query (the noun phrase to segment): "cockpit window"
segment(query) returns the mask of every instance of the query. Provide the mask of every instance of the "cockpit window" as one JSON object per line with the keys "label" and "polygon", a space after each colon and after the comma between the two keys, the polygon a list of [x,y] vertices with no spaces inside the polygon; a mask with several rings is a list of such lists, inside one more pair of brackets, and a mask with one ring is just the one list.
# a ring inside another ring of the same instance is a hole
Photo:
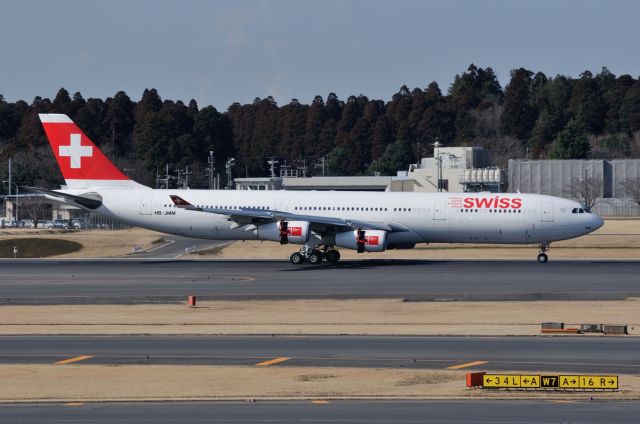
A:
{"label": "cockpit window", "polygon": [[573,214],[580,213],[580,214],[585,213],[591,213],[590,209],[588,208],[573,208],[572,211]]}

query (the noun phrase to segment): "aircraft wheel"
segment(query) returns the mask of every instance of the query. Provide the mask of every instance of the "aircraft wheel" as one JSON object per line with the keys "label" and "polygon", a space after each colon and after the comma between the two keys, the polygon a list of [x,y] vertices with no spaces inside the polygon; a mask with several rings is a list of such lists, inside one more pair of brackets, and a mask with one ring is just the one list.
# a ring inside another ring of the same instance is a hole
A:
{"label": "aircraft wheel", "polygon": [[322,253],[317,251],[313,251],[308,257],[309,264],[310,263],[316,265],[321,263],[322,261]]}
{"label": "aircraft wheel", "polygon": [[294,252],[290,257],[290,262],[293,264],[297,265],[302,264],[305,260],[304,256],[300,253],[298,252]]}
{"label": "aircraft wheel", "polygon": [[326,252],[325,256],[327,261],[333,264],[336,264],[340,259],[340,254],[338,250],[330,250]]}
{"label": "aircraft wheel", "polygon": [[546,263],[548,260],[548,256],[546,254],[542,253],[537,256],[537,261],[540,263]]}

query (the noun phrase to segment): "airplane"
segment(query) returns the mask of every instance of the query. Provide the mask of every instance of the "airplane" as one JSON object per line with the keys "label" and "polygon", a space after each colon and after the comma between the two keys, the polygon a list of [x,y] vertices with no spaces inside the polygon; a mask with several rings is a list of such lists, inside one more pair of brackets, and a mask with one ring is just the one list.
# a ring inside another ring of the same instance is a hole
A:
{"label": "airplane", "polygon": [[30,187],[50,199],[79,207],[128,224],[170,234],[196,238],[222,240],[261,240],[300,245],[300,250],[290,255],[290,262],[297,265],[302,263],[319,264],[326,261],[335,265],[340,259],[340,248],[355,250],[360,253],[412,248],[421,243],[533,244],[539,247],[537,261],[545,264],[548,260],[547,252],[551,242],[574,238],[590,233],[604,225],[600,217],[576,201],[544,195],[515,193],[448,193],[327,191],[265,191],[153,189],[133,181],[114,165],[66,114],[40,114],[39,116],[65,181],[67,188],[55,190]]}

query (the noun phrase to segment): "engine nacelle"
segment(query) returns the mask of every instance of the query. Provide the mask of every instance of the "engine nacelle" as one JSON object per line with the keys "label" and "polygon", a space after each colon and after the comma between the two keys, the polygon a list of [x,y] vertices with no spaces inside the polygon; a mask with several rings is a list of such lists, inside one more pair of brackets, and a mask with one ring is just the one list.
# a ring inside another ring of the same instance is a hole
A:
{"label": "engine nacelle", "polygon": [[259,240],[279,241],[282,244],[292,243],[295,244],[305,244],[309,239],[310,233],[309,229],[310,223],[306,221],[280,221],[259,225],[255,231]]}
{"label": "engine nacelle", "polygon": [[385,250],[387,245],[387,232],[379,230],[356,230],[354,231],[338,233],[335,236],[335,242],[336,246],[357,250],[360,252],[364,251],[371,252],[381,252]]}

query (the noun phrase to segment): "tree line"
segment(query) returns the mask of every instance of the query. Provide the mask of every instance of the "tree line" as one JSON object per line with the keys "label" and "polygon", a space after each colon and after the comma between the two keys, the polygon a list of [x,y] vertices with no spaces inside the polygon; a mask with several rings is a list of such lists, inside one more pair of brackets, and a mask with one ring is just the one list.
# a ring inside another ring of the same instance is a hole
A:
{"label": "tree line", "polygon": [[[410,89],[404,86],[387,101],[370,99],[363,94],[342,100],[333,93],[315,97],[309,105],[294,99],[280,107],[272,97],[257,98],[250,104],[234,103],[223,113],[210,106],[200,108],[194,100],[187,102],[162,99],[156,89],[146,89],[136,103],[123,90],[106,99],[85,98],[78,92],[71,95],[62,87],[53,100],[37,96],[30,104],[25,101],[7,102],[0,94],[0,161],[13,158],[15,181],[21,185],[54,186],[62,182],[38,118],[37,113],[67,113],[113,161],[133,178],[153,187],[157,173],[170,164],[172,169],[191,167],[191,187],[206,186],[208,180],[205,173],[209,151],[215,151],[218,172],[223,173],[223,163],[230,157],[236,157],[235,175],[268,176],[267,158],[275,156],[290,161],[324,157],[329,175],[392,174],[431,154],[436,140],[447,146],[483,146],[492,150],[496,164],[504,167],[508,158],[555,159],[614,158],[640,157],[640,81],[629,75],[616,76],[604,67],[596,76],[587,70],[577,78],[558,75],[554,77],[522,68],[512,70],[510,80],[503,90],[492,68],[480,68],[471,64],[466,71],[456,76],[445,94],[434,81],[424,88]],[[6,168],[3,164],[0,174],[6,179]]]}

